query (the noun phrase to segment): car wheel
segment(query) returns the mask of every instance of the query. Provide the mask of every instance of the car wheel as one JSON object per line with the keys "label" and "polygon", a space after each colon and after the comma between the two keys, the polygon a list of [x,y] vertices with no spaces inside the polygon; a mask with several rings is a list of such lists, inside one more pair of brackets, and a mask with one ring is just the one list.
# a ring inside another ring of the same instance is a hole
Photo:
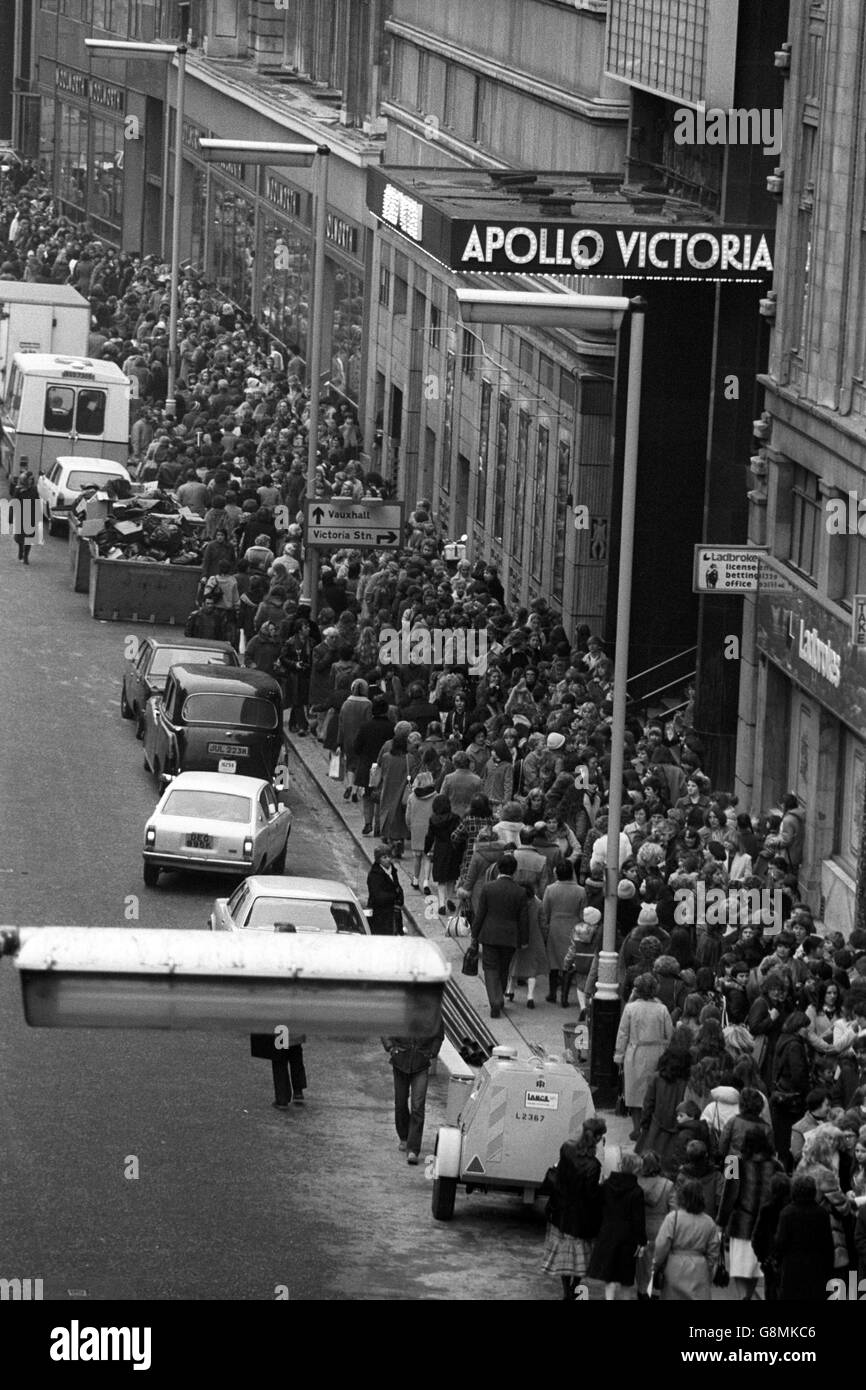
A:
{"label": "car wheel", "polygon": [[153,888],[158,886],[160,871],[159,866],[146,862],[143,864],[143,880],[146,887]]}
{"label": "car wheel", "polygon": [[134,717],[134,712],[127,701],[125,687],[122,687],[120,701],[120,711],[123,718],[129,720]]}
{"label": "car wheel", "polygon": [[457,1179],[441,1177],[434,1179],[432,1190],[432,1213],[435,1220],[446,1221],[453,1219],[457,1186]]}

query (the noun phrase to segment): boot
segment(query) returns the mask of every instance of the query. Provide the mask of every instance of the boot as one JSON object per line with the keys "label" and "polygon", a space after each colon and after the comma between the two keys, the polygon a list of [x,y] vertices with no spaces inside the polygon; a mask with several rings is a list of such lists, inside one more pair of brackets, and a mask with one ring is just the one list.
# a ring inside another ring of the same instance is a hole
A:
{"label": "boot", "polygon": [[568,1008],[569,994],[574,975],[574,971],[563,971],[561,979],[561,1008]]}
{"label": "boot", "polygon": [[549,974],[549,991],[546,997],[546,1002],[555,1003],[556,999],[560,976],[560,971],[551,971]]}

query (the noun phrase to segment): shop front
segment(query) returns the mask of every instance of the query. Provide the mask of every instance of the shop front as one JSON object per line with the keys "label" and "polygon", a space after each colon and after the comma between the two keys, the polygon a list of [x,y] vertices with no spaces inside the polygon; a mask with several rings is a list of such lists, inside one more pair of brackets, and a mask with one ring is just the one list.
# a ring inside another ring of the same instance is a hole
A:
{"label": "shop front", "polygon": [[43,97],[41,111],[40,156],[45,174],[53,180],[61,210],[67,216],[90,221],[96,234],[115,245],[121,243],[124,206],[124,114],[127,108],[125,89],[57,63],[54,70],[54,94]]}
{"label": "shop front", "polygon": [[805,859],[799,875],[806,898],[830,929],[851,931],[866,789],[866,650],[853,646],[850,622],[794,583],[786,594],[759,593],[757,605],[757,647],[762,659],[758,691],[756,756],[761,772],[761,806],[772,807],[788,790],[795,793],[806,815]]}

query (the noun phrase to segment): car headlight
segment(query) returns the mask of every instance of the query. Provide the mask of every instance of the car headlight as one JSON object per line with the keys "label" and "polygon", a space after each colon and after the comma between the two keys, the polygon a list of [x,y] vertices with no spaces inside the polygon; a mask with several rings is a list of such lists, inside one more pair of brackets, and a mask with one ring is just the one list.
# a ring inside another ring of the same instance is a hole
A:
{"label": "car headlight", "polygon": [[250,837],[244,838],[242,852],[244,858],[251,858],[253,853],[253,839]]}
{"label": "car headlight", "polygon": [[151,825],[146,827],[145,834],[145,847],[152,847],[155,845],[156,835],[156,827]]}

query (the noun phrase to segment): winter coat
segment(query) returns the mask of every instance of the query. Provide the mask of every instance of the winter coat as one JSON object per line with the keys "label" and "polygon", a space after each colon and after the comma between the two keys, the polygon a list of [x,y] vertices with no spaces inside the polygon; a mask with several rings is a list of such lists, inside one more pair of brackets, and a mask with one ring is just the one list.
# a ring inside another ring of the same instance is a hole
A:
{"label": "winter coat", "polygon": [[662,1301],[710,1301],[713,1275],[719,1259],[720,1247],[719,1233],[713,1218],[706,1213],[691,1214],[678,1207],[666,1216],[656,1238],[654,1261],[655,1268],[664,1268],[664,1283],[661,1295]]}
{"label": "winter coat", "polygon": [[686,1163],[686,1149],[688,1142],[701,1141],[710,1153],[711,1147],[709,1128],[703,1120],[690,1118],[676,1128],[676,1133],[668,1148],[662,1170],[673,1178]]}
{"label": "winter coat", "polygon": [[810,1087],[810,1065],[805,1041],[796,1034],[783,1034],[777,1044],[773,1060],[771,1095],[792,1096],[791,1105],[797,1102],[802,1104]]}
{"label": "winter coat", "polygon": [[525,890],[507,876],[502,875],[496,879],[483,885],[472,924],[472,939],[482,944],[515,949],[527,945],[529,937],[528,902]]}
{"label": "winter coat", "polygon": [[766,998],[762,995],[755,1000],[750,1009],[747,1020],[747,1026],[754,1037],[766,1036],[767,1044],[760,1066],[760,1072],[769,1092],[771,1088],[774,1055],[784,1022],[786,1010],[784,1004],[775,1019],[770,1018],[770,1006]]}
{"label": "winter coat", "polygon": [[361,728],[370,720],[372,712],[372,702],[365,696],[349,696],[341,707],[338,719],[337,744],[346,756],[346,765],[348,770],[356,772],[360,759],[359,755],[355,750],[356,741]]}
{"label": "winter coat", "polygon": [[409,832],[405,817],[405,803],[408,795],[409,762],[407,753],[392,753],[390,740],[381,750],[378,759],[382,774],[380,785],[380,815],[381,833],[384,840],[404,841],[408,838]]}
{"label": "winter coat", "polygon": [[737,1168],[739,1177],[726,1180],[719,1219],[719,1223],[731,1239],[750,1240],[757,1221],[760,1208],[769,1200],[771,1180],[774,1174],[784,1171],[782,1164],[773,1158],[755,1159],[740,1156]]}
{"label": "winter coat", "polygon": [[480,778],[468,769],[456,769],[444,778],[440,789],[442,793],[448,796],[452,811],[457,815],[461,817],[467,814],[473,797],[480,792],[482,784]]}
{"label": "winter coat", "polygon": [[649,1177],[638,1177],[638,1183],[644,1198],[647,1244],[654,1241],[668,1212],[672,1209],[674,1198],[674,1185],[669,1179],[661,1175]]}
{"label": "winter coat", "polygon": [[629,1108],[642,1107],[650,1080],[672,1034],[673,1027],[668,1009],[656,1000],[638,1000],[627,1004],[623,1010],[615,1043],[614,1061],[623,1064],[625,1105]]}
{"label": "winter coat", "polygon": [[563,970],[565,958],[570,946],[574,927],[581,916],[586,900],[585,890],[574,881],[557,881],[546,887],[542,901],[542,924],[546,933],[548,964],[549,971]]}
{"label": "winter coat", "polygon": [[819,1205],[829,1214],[834,1248],[834,1266],[837,1270],[847,1268],[849,1261],[846,1230],[847,1219],[853,1216],[857,1209],[853,1201],[842,1192],[837,1174],[833,1169],[821,1164],[814,1164],[806,1166],[801,1162],[796,1171],[797,1175],[808,1175],[813,1177],[816,1184]]}
{"label": "winter coat", "polygon": [[678,1195],[687,1180],[695,1180],[700,1183],[703,1191],[705,1211],[714,1218],[722,1198],[724,1183],[723,1176],[708,1157],[702,1160],[684,1163],[677,1173],[675,1179],[675,1189]]}
{"label": "winter coat", "polygon": [[607,1178],[602,1190],[602,1216],[600,1229],[594,1244],[588,1270],[589,1277],[630,1286],[635,1283],[636,1250],[646,1243],[646,1224],[644,1196],[634,1173],[614,1172]]}
{"label": "winter coat", "polygon": [[388,1051],[390,1063],[395,1070],[411,1075],[428,1070],[432,1062],[438,1054],[444,1040],[444,1026],[441,1022],[438,1031],[433,1035],[426,1037],[408,1037],[390,1036],[383,1039],[383,1044]]}
{"label": "winter coat", "polygon": [[461,853],[452,844],[452,834],[459,824],[459,818],[452,813],[442,816],[432,813],[425,838],[424,850],[431,858],[431,877],[436,884],[453,883],[459,871]]}
{"label": "winter coat", "polygon": [[371,766],[377,761],[381,748],[393,737],[394,727],[388,717],[373,717],[361,725],[356,736],[353,750],[357,757],[355,772],[356,785],[364,787],[368,785]]}
{"label": "winter coat", "polygon": [[773,1249],[779,1268],[779,1301],[827,1301],[827,1282],[833,1277],[834,1263],[834,1244],[829,1214],[812,1200],[799,1200],[792,1202],[783,1209],[779,1218]]}
{"label": "winter coat", "polygon": [[503,761],[495,764],[492,759],[487,764],[482,775],[482,791],[487,797],[494,809],[511,799],[513,783],[513,769],[510,763]]}
{"label": "winter coat", "polygon": [[548,969],[546,948],[541,928],[541,904],[536,897],[527,895],[528,931],[528,940],[526,945],[518,949],[512,963],[512,975],[514,979],[530,979],[545,975]]}
{"label": "winter coat", "polygon": [[710,1099],[701,1114],[701,1118],[709,1127],[714,1144],[717,1144],[722,1133],[729,1122],[739,1115],[739,1092],[735,1087],[725,1086],[716,1086],[710,1090]]}
{"label": "winter coat", "polygon": [[410,848],[415,853],[423,853],[432,812],[432,804],[436,794],[435,785],[431,784],[429,786],[416,788],[410,793],[405,809],[405,816],[410,835]]}
{"label": "winter coat", "polygon": [[395,934],[395,909],[403,905],[403,892],[400,885],[396,868],[392,867],[390,874],[380,863],[374,863],[367,876],[368,898],[368,906],[372,911],[370,925],[372,934],[391,935]]}
{"label": "winter coat", "polygon": [[491,871],[509,847],[501,840],[485,840],[477,841],[466,872],[460,873],[463,856],[463,851],[459,844],[455,845],[452,834],[452,844],[459,880],[459,888],[470,895],[471,911],[477,910],[481,889],[489,877],[494,877]]}
{"label": "winter coat", "polygon": [[595,1157],[575,1152],[577,1145],[573,1142],[566,1142],[561,1148],[553,1186],[553,1194],[548,1204],[547,1215],[552,1224],[564,1234],[586,1240],[593,1240],[598,1232],[601,1220],[601,1165]]}
{"label": "winter coat", "polygon": [[641,1136],[636,1146],[638,1153],[647,1150],[656,1152],[661,1162],[663,1171],[668,1171],[669,1156],[677,1138],[678,1129],[676,1119],[678,1107],[682,1103],[687,1083],[686,1077],[667,1079],[658,1072],[651,1078],[645,1094],[640,1126]]}

